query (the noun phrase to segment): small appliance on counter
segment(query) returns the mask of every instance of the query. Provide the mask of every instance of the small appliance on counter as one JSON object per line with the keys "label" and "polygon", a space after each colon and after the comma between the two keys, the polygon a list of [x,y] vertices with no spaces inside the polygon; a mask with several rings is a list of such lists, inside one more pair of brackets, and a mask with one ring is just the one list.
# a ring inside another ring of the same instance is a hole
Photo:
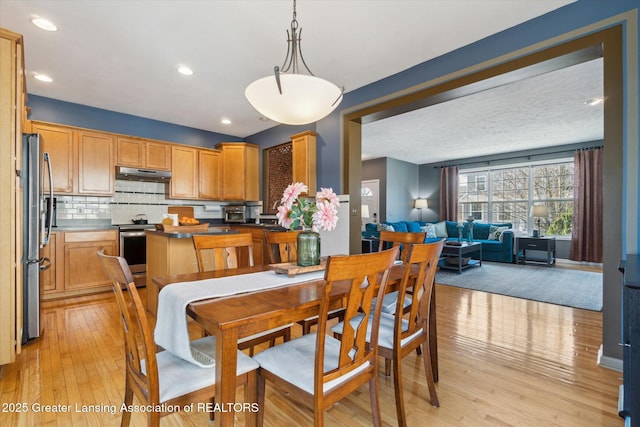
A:
{"label": "small appliance on counter", "polygon": [[225,223],[246,223],[248,216],[248,212],[247,206],[238,204],[236,205],[228,205],[223,207],[224,216],[223,217]]}

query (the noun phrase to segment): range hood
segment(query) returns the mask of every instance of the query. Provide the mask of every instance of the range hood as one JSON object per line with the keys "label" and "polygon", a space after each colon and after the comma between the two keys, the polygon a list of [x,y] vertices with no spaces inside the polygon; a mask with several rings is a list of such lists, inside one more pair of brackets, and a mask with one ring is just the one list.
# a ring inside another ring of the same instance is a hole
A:
{"label": "range hood", "polygon": [[167,171],[153,170],[136,168],[117,166],[116,169],[116,179],[136,181],[157,182],[168,182],[171,177],[171,172]]}

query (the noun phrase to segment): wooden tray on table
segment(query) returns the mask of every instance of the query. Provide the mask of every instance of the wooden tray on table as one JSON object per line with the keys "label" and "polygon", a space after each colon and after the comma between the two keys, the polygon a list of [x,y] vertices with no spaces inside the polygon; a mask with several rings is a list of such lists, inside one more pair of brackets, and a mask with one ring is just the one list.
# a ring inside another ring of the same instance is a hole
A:
{"label": "wooden tray on table", "polygon": [[296,262],[281,263],[273,264],[268,265],[269,269],[274,270],[278,274],[286,274],[290,277],[294,277],[298,274],[306,273],[325,270],[327,261],[326,257],[320,259],[320,264],[318,265],[302,267],[303,266],[298,266]]}

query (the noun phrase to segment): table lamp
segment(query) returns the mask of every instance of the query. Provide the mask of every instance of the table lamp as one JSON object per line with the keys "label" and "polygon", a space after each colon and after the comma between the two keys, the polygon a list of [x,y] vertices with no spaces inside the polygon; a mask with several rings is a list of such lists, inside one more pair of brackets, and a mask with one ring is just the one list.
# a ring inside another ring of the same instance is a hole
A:
{"label": "table lamp", "polygon": [[425,199],[419,198],[415,200],[415,207],[416,209],[420,209],[420,221],[422,221],[422,210],[429,207],[428,206],[427,199]]}
{"label": "table lamp", "polygon": [[548,210],[547,206],[541,205],[536,205],[531,208],[531,216],[537,219],[537,229],[533,230],[533,237],[541,237],[540,229],[541,223],[541,217],[548,217]]}

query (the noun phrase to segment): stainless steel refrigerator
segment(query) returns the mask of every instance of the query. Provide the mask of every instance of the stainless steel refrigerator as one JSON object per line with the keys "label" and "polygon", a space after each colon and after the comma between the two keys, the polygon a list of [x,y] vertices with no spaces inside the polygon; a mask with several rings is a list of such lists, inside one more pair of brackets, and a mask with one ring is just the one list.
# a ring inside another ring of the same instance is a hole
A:
{"label": "stainless steel refrigerator", "polygon": [[[40,316],[40,298],[41,294],[39,277],[40,271],[48,269],[51,260],[40,256],[40,249],[48,244],[51,231],[51,220],[53,197],[52,172],[49,154],[41,152],[41,142],[39,134],[23,134],[21,183],[23,194],[23,253],[22,257],[23,279],[23,319],[22,342],[25,343],[29,340],[40,336],[41,331]],[[46,199],[44,192],[46,187],[48,194]]]}

